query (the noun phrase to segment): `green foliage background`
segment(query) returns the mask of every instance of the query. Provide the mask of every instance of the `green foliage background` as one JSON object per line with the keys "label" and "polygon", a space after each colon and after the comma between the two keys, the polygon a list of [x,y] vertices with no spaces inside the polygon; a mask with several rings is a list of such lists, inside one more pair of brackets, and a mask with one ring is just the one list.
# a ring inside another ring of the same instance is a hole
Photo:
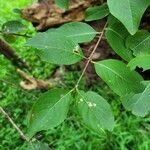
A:
{"label": "green foliage background", "polygon": [[[150,116],[143,118],[133,116],[131,113],[125,112],[118,97],[111,92],[107,86],[103,83],[99,83],[94,85],[91,90],[94,90],[109,100],[113,109],[113,113],[117,119],[115,128],[112,133],[108,132],[105,134],[97,136],[82,126],[80,122],[80,118],[75,117],[76,109],[70,110],[71,117],[58,127],[48,131],[40,133],[38,138],[43,142],[47,143],[52,149],[65,150],[71,150],[69,149],[78,150],[137,150],[150,150]],[[4,70],[0,69],[0,74],[5,74],[4,79],[10,83],[5,83],[0,80],[0,103],[11,116],[18,125],[26,132],[26,119],[27,113],[31,107],[34,102],[34,96],[40,94],[38,90],[27,94],[20,89],[13,86],[12,83],[18,85],[21,79],[15,72],[15,68],[11,65],[9,61],[5,59],[1,54],[0,57],[0,63]],[[16,49],[18,54],[31,64],[33,69],[32,73],[36,78],[43,79],[51,74],[53,70],[56,66],[40,61],[38,57],[35,54],[34,50],[24,47],[25,39],[20,37],[15,42],[11,44]],[[9,122],[1,115],[0,118],[0,142],[1,140],[0,149],[3,150],[24,150],[27,144],[22,140],[21,140],[18,134]],[[13,13],[12,10],[15,8],[21,8],[30,4],[33,0],[22,0],[18,1],[6,0],[8,1],[0,0],[0,15],[0,22],[1,26],[4,22],[14,19],[21,19],[18,14]],[[76,71],[71,71],[65,74],[64,79],[66,85],[72,87],[76,81],[79,76],[80,72]],[[28,27],[29,32],[33,34],[35,33],[34,29],[30,23],[23,21]],[[85,89],[84,84],[80,86]],[[74,65],[73,68],[75,70],[76,68]]]}

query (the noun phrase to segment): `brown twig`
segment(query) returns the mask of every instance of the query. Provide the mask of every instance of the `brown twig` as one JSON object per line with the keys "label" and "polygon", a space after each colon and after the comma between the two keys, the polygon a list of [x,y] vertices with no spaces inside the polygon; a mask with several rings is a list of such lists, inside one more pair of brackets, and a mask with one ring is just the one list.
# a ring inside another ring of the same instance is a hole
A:
{"label": "brown twig", "polygon": [[13,126],[15,128],[22,138],[28,142],[31,141],[29,139],[21,130],[15,123],[7,113],[2,107],[0,107],[0,111],[8,120]]}
{"label": "brown twig", "polygon": [[23,67],[29,69],[31,69],[29,65],[15,53],[15,51],[5,40],[0,38],[0,53],[1,53],[15,65],[22,68]]}
{"label": "brown twig", "polygon": [[43,90],[47,90],[50,88],[48,87],[55,86],[51,84],[51,86],[49,82],[42,80],[35,79],[35,78],[29,75],[25,72],[22,70],[20,70],[19,68],[16,70],[17,72],[25,81],[20,82],[20,85],[23,89],[28,90],[38,89]]}
{"label": "brown twig", "polygon": [[104,26],[102,31],[100,33],[102,34],[100,34],[97,42],[90,55],[87,59],[87,62],[81,74],[81,75],[78,80],[75,86],[76,90],[77,89],[80,82],[83,76],[84,75],[89,64],[92,60],[92,58],[95,52],[98,47],[98,46],[102,39],[105,29],[107,25],[107,21],[106,24]]}

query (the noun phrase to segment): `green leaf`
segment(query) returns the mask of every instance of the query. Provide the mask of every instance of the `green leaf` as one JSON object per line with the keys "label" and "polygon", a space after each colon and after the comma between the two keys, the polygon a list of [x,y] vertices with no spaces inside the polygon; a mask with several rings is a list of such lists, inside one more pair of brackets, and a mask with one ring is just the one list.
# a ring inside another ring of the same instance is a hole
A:
{"label": "green leaf", "polygon": [[13,33],[17,33],[24,30],[25,29],[25,25],[24,25],[20,22],[16,20],[11,20],[13,21],[9,21],[3,24],[2,27],[2,32],[5,33],[9,34]]}
{"label": "green leaf", "polygon": [[143,54],[150,54],[150,33],[149,33],[146,31],[138,31],[135,35],[131,36],[129,36],[126,40],[126,44],[127,48],[128,48],[133,51],[133,53],[135,56]]}
{"label": "green leaf", "polygon": [[100,132],[101,134],[103,130],[106,129],[110,131],[112,131],[114,127],[115,123],[114,121],[114,117],[112,113],[110,105],[108,104],[106,100],[96,93],[91,91],[89,91],[86,93],[85,93],[82,91],[78,91],[77,95],[78,105],[78,109],[79,113],[81,116],[86,126],[95,132],[99,134]]}
{"label": "green leaf", "polygon": [[107,5],[105,2],[103,5],[99,6],[89,7],[85,12],[85,21],[90,21],[97,20],[101,19],[105,17],[109,14],[109,10]]}
{"label": "green leaf", "polygon": [[67,9],[69,6],[69,0],[55,0],[55,3],[59,6],[64,9]]}
{"label": "green leaf", "polygon": [[110,13],[123,23],[124,25],[127,29],[132,35],[136,33],[140,24],[141,19],[143,15],[143,14],[147,8],[150,4],[150,0],[118,0],[116,3],[116,0],[109,0],[107,1],[110,12]]}
{"label": "green leaf", "polygon": [[125,44],[125,40],[129,35],[128,31],[125,28],[120,22],[113,17],[111,16],[109,16],[108,23],[108,28],[107,28],[105,33],[106,37],[107,40],[110,45],[115,52],[122,58],[127,61],[129,61],[133,58],[132,54],[130,50],[126,49]]}
{"label": "green leaf", "polygon": [[43,130],[47,130],[51,128],[55,127],[62,123],[65,119],[67,115],[69,108],[69,107],[71,100],[71,91],[67,93],[65,90],[61,89],[53,89],[43,94],[42,95],[37,101],[34,105],[31,111],[29,119],[28,134],[30,138],[37,132]]}
{"label": "green leaf", "polygon": [[129,66],[131,70],[133,70],[137,67],[142,68],[145,70],[143,71],[150,69],[150,55],[140,55],[130,61],[128,64],[128,66]]}
{"label": "green leaf", "polygon": [[143,79],[141,75],[134,71],[132,71],[122,62],[118,60],[108,59],[110,60],[105,60],[97,62],[95,64],[96,73],[103,79],[114,92],[120,96],[127,95],[125,94],[132,93],[137,93],[141,92],[144,88],[144,87],[141,83],[142,80],[143,82]]}
{"label": "green leaf", "polygon": [[93,40],[97,33],[91,26],[85,23],[79,22],[70,22],[72,23],[67,23],[63,25],[59,28],[55,30],[53,29],[51,29],[47,32],[56,32],[60,35],[66,36],[67,37],[71,40],[76,43],[80,43],[89,42],[92,40]]}
{"label": "green leaf", "polygon": [[68,65],[73,64],[79,62],[82,58],[83,55],[81,50],[78,44],[74,43],[73,41],[66,37],[56,33],[52,32],[48,33],[39,33],[37,34],[32,38],[27,41],[27,45],[36,48],[40,50],[37,50],[37,54],[41,57],[41,59],[50,63],[57,64],[61,64]]}
{"label": "green leaf", "polygon": [[147,115],[150,110],[150,84],[148,84],[144,91],[142,93],[134,94],[136,95],[132,94],[129,94],[126,96],[122,98],[123,104],[126,109],[131,110],[134,115],[145,117],[143,116]]}
{"label": "green leaf", "polygon": [[48,144],[43,143],[39,142],[35,142],[37,143],[29,143],[26,149],[24,150],[49,150],[49,148]]}
{"label": "green leaf", "polygon": [[12,11],[17,14],[21,15],[22,14],[22,10],[18,8],[14,8]]}
{"label": "green leaf", "polygon": [[141,82],[144,86],[148,86],[149,83],[150,85],[150,80],[145,80]]}

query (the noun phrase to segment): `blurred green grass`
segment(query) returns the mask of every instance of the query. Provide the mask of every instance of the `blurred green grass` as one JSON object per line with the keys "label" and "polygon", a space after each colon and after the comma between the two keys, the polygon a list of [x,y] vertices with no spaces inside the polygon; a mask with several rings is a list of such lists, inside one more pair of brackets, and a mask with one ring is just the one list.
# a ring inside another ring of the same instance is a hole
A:
{"label": "blurred green grass", "polygon": [[17,0],[19,1],[14,0],[10,0],[4,1],[6,0],[0,0],[0,15],[1,13],[0,18],[1,23],[0,21],[1,26],[5,21],[6,21],[14,19],[17,19],[15,18],[19,15],[13,13],[13,9],[16,8],[22,9],[24,6],[27,6],[31,4],[33,0]]}
{"label": "blurred green grass", "polygon": [[[131,113],[125,111],[121,104],[121,103],[117,96],[113,94],[107,86],[104,83],[100,82],[99,83],[90,88],[90,90],[94,90],[106,98],[109,102],[111,104],[116,121],[116,125],[114,130],[112,133],[108,132],[102,135],[96,135],[84,127],[80,118],[76,114],[76,109],[71,109],[68,117],[65,122],[58,127],[47,131],[38,133],[37,138],[41,141],[49,144],[50,148],[58,150],[120,150],[150,150],[150,116],[143,118],[133,116]],[[24,132],[26,132],[26,117],[27,113],[30,109],[35,100],[34,100],[33,96],[37,96],[41,93],[38,91],[34,91],[27,94],[22,91],[22,90],[15,88],[10,84],[0,82],[0,103],[11,116]],[[25,38],[18,38],[15,42],[11,44],[16,50],[16,52],[30,64],[32,64],[32,74],[37,78],[43,79],[50,75],[53,70],[55,66],[49,64],[41,61],[39,59],[35,54],[34,50],[24,46],[25,42]],[[27,144],[22,140],[16,131],[8,121],[1,115],[0,118],[0,150],[24,150]],[[11,11],[15,8],[22,8],[30,4],[33,0],[19,0],[21,1],[6,0],[8,1],[0,0],[0,22],[1,26],[4,22],[11,20],[17,19],[22,20],[18,15],[19,14],[15,14]],[[7,72],[5,79],[11,83],[19,84],[21,78],[15,73],[15,69],[13,65],[0,54],[0,64],[4,66]],[[80,72],[76,71],[70,71],[66,72],[63,78],[67,86],[70,87],[74,84],[79,76]],[[26,22],[24,22],[28,25],[28,29],[32,31],[30,32],[35,32],[31,24]],[[87,90],[87,89],[84,85],[84,79],[82,85],[81,83],[81,88]]]}

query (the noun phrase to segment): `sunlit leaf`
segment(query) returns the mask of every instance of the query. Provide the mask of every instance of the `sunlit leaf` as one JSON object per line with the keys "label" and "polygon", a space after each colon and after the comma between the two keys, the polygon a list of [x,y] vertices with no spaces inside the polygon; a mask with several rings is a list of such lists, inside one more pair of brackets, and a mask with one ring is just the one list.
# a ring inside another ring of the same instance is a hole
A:
{"label": "sunlit leaf", "polygon": [[81,43],[88,42],[92,40],[93,40],[97,33],[91,26],[85,23],[79,22],[70,22],[72,23],[67,23],[63,25],[55,30],[53,29],[51,29],[47,32],[51,32],[51,31],[67,37],[71,40],[76,43]]}
{"label": "sunlit leaf", "polygon": [[61,89],[53,89],[49,91],[41,95],[41,96],[33,106],[30,114],[29,121],[28,130],[28,134],[30,138],[37,132],[43,130],[47,130],[51,128],[55,127],[62,123],[65,119],[67,115],[69,107],[71,100],[71,92],[66,92],[65,90]]}
{"label": "sunlit leaf", "polygon": [[108,42],[114,51],[122,58],[127,61],[129,61],[133,58],[132,53],[130,50],[125,47],[125,42],[126,38],[130,35],[129,34],[123,25],[117,20],[114,17],[110,16],[109,15],[108,23],[108,27],[106,28],[106,32],[105,34]]}
{"label": "sunlit leaf", "polygon": [[136,33],[140,24],[141,19],[143,14],[147,8],[150,4],[150,0],[116,0],[109,0],[107,1],[109,9],[112,15],[116,17],[116,18],[122,22],[127,29],[132,35]]}
{"label": "sunlit leaf", "polygon": [[146,115],[147,115],[150,110],[150,82],[142,93],[134,94],[130,94],[122,98],[123,104],[125,107],[127,109],[132,111],[132,113],[138,116],[142,116],[142,117]]}
{"label": "sunlit leaf", "polygon": [[78,109],[79,113],[81,116],[85,125],[92,130],[97,133],[101,133],[106,129],[110,131],[112,131],[114,127],[115,122],[114,121],[114,117],[112,113],[110,105],[109,105],[105,99],[96,93],[91,91],[89,91],[86,93],[85,93],[82,91],[78,91],[77,95],[78,105]]}
{"label": "sunlit leaf", "polygon": [[80,61],[81,60],[83,55],[81,50],[78,44],[73,42],[73,41],[66,37],[56,33],[50,32],[52,33],[39,33],[37,34],[32,38],[27,41],[27,45],[28,45],[35,48],[40,49],[36,51],[37,53],[41,58],[41,59],[50,63],[57,64],[61,64],[68,65],[73,64]]}
{"label": "sunlit leaf", "polygon": [[43,143],[39,142],[33,142],[35,143],[32,142],[31,144],[30,142],[25,150],[50,150],[48,144]]}
{"label": "sunlit leaf", "polygon": [[136,57],[129,62],[128,65],[132,71],[133,70],[137,67],[142,68],[143,68],[144,72],[145,71],[150,69],[150,55],[140,55]]}
{"label": "sunlit leaf", "polygon": [[142,31],[138,31],[135,35],[131,36],[128,37],[126,41],[126,44],[127,48],[133,51],[133,53],[135,56],[140,55],[150,54],[150,33],[148,31],[144,31],[140,30]]}
{"label": "sunlit leaf", "polygon": [[90,7],[86,10],[85,15],[85,21],[90,21],[97,20],[101,19],[105,17],[109,14],[109,10],[107,5],[105,2],[103,5],[99,6]]}
{"label": "sunlit leaf", "polygon": [[129,67],[128,67],[122,62],[118,60],[108,59],[109,60],[105,60],[97,62],[95,64],[96,73],[103,79],[114,92],[120,96],[127,95],[125,94],[132,93],[137,93],[141,92],[144,88],[144,87],[141,83],[142,80],[143,82],[143,79],[141,75],[134,71],[131,71]]}

